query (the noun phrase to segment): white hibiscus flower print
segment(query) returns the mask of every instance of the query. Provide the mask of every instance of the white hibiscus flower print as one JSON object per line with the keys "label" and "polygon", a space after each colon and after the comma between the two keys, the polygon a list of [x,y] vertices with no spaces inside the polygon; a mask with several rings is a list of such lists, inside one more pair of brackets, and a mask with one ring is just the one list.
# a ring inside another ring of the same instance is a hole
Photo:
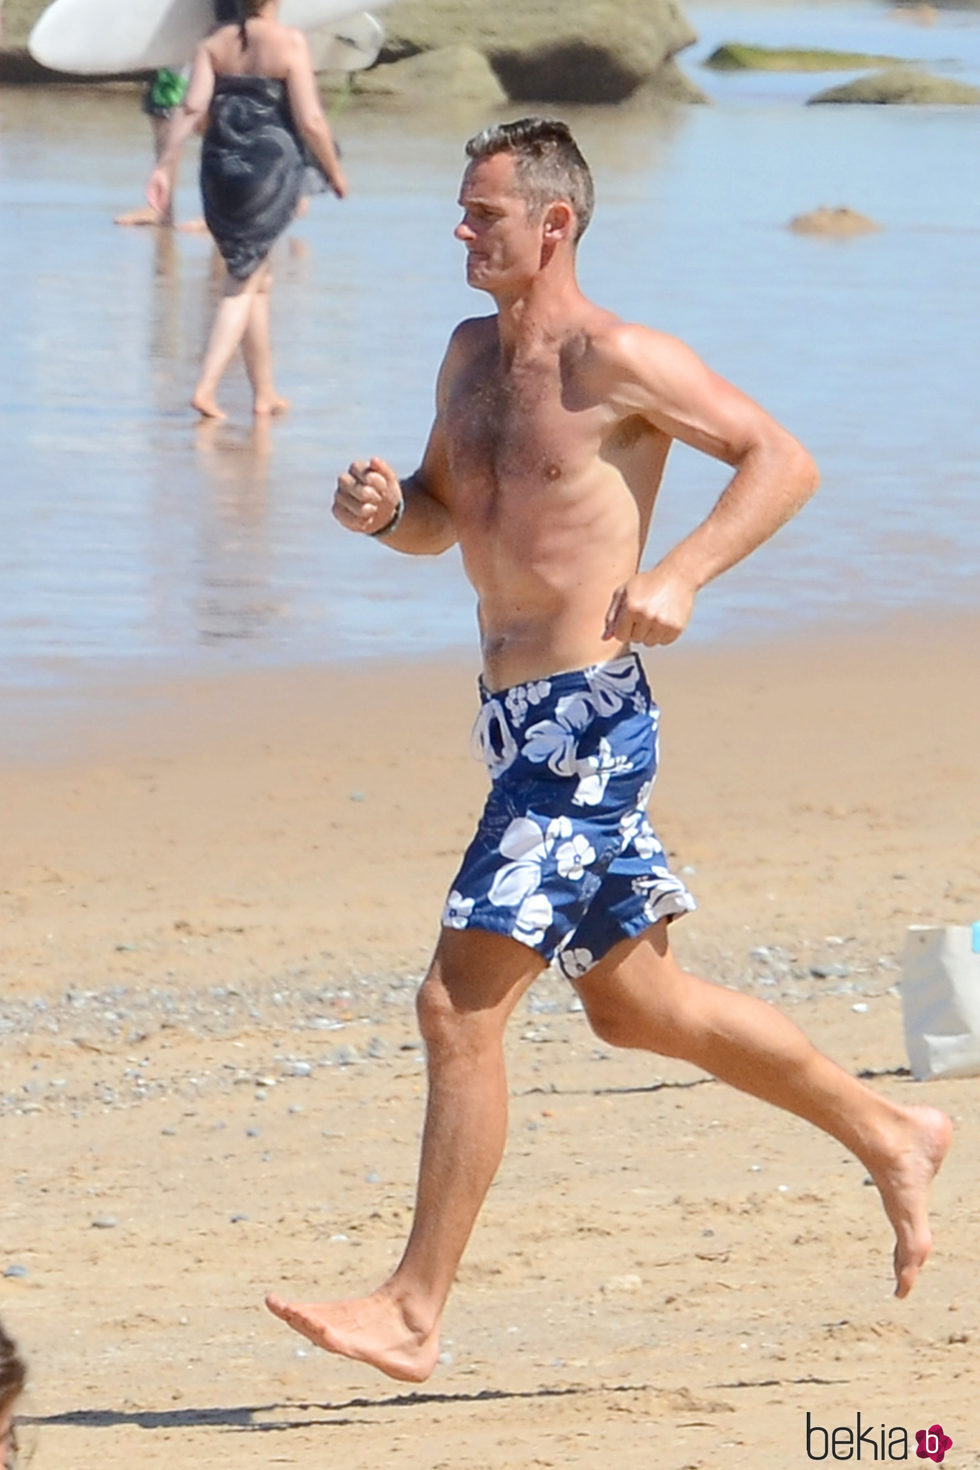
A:
{"label": "white hibiscus flower print", "polygon": [[530,707],[540,704],[550,693],[551,685],[548,680],[541,680],[517,686],[508,691],[505,701],[512,723],[518,727],[523,724]]}
{"label": "white hibiscus flower print", "polygon": [[645,861],[649,861],[658,854],[662,854],[663,850],[648,821],[643,818],[638,829],[633,836],[633,843],[635,850],[640,858]]}
{"label": "white hibiscus flower print", "polygon": [[650,780],[643,785],[637,795],[635,807],[626,813],[620,821],[620,831],[622,839],[621,853],[626,851],[647,822],[646,813],[654,781]]}
{"label": "white hibiscus flower print", "polygon": [[560,844],[556,853],[556,864],[559,874],[564,878],[572,878],[575,882],[582,878],[586,870],[597,859],[595,850],[584,835],[578,833],[570,841]]}
{"label": "white hibiscus flower print", "polygon": [[490,902],[496,906],[517,908],[541,886],[543,864],[558,842],[572,836],[572,823],[567,817],[554,818],[543,832],[537,822],[530,818],[520,817],[513,820],[506,829],[498,847],[499,853],[510,860],[496,872],[488,895]]}
{"label": "white hibiscus flower print", "polygon": [[536,946],[542,942],[553,920],[553,910],[550,901],[543,893],[537,892],[528,896],[518,909],[512,931],[512,937],[532,947]]}
{"label": "white hibiscus flower print", "polygon": [[528,727],[522,753],[534,764],[546,764],[556,774],[562,776],[577,775],[577,738],[590,722],[593,713],[589,700],[580,694],[560,698],[555,707],[555,719],[544,720]]}
{"label": "white hibiscus flower print", "polygon": [[442,926],[460,930],[466,928],[475,903],[474,898],[465,898],[455,889],[450,893],[444,908],[442,918]]}
{"label": "white hibiscus flower print", "polygon": [[601,802],[610,776],[616,772],[631,770],[631,762],[627,756],[614,756],[609,741],[603,736],[596,754],[580,757],[578,751],[578,739],[594,717],[589,697],[577,694],[560,698],[555,707],[555,719],[541,721],[528,728],[522,753],[534,764],[546,763],[557,776],[578,777],[578,785],[571,798],[574,805],[594,806]]}
{"label": "white hibiscus flower print", "polygon": [[639,682],[639,669],[634,659],[630,657],[591,667],[585,671],[595,709],[603,716],[609,716],[619,711],[627,698],[631,698],[636,692]]}
{"label": "white hibiscus flower print", "polygon": [[633,891],[644,896],[644,915],[649,923],[655,923],[665,916],[695,909],[695,903],[693,898],[670,873],[664,873],[659,875],[653,874],[633,879]]}
{"label": "white hibiscus flower print", "polygon": [[603,737],[600,741],[597,754],[579,760],[576,765],[581,778],[572,799],[573,804],[583,806],[595,806],[601,803],[611,775],[632,770],[632,763],[627,756],[614,756],[609,741]]}
{"label": "white hibiscus flower print", "polygon": [[[622,837],[621,853],[625,853],[632,844],[638,856],[648,862],[654,855],[663,850],[646,816],[644,800],[642,805],[629,812],[621,819],[620,830]],[[649,793],[649,785],[643,789]]]}
{"label": "white hibiscus flower print", "polygon": [[584,975],[595,963],[595,959],[592,953],[585,947],[564,949],[558,956],[558,963],[564,975],[569,979],[574,980]]}

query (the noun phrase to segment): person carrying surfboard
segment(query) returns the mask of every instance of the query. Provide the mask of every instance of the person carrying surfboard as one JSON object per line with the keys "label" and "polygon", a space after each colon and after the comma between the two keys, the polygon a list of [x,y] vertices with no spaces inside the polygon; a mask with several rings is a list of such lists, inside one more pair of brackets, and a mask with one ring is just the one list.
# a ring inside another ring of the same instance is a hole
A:
{"label": "person carrying surfboard", "polygon": [[272,246],[293,219],[306,185],[307,149],[330,188],[341,200],[348,192],[347,182],[320,100],[306,35],[279,22],[280,0],[238,0],[238,21],[218,28],[197,47],[186,97],[175,113],[162,155],[146,189],[150,205],[163,212],[172,198],[175,172],[185,140],[202,124],[201,181],[205,220],[226,265],[226,280],[191,403],[203,417],[224,417],[217,401],[217,387],[240,345],[253,393],[255,414],[279,414],[288,406],[274,388],[269,324],[270,270],[268,258]]}

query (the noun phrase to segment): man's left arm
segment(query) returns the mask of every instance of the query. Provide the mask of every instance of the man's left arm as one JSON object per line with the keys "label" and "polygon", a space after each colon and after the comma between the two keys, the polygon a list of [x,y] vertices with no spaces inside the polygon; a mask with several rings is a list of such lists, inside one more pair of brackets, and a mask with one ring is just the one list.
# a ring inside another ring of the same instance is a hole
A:
{"label": "man's left arm", "polygon": [[707,367],[694,352],[678,340],[640,327],[623,325],[614,332],[603,367],[608,374],[612,399],[621,410],[638,414],[665,434],[732,466],[735,473],[707,518],[648,571],[639,572],[615,592],[607,617],[605,637],[653,645],[675,642],[688,623],[698,590],[752,552],[791,518],[814,492],[819,481],[816,465],[804,447],[757,403]]}

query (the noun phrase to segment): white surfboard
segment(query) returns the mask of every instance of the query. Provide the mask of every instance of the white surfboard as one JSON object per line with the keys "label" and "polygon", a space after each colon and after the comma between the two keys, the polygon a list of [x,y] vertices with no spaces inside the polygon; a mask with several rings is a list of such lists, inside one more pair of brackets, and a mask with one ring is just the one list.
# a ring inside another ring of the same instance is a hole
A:
{"label": "white surfboard", "polygon": [[[27,44],[33,58],[49,69],[82,75],[115,74],[185,65],[191,58],[196,47],[214,26],[212,0],[54,0],[36,21]],[[308,31],[327,27],[342,35],[352,0],[283,0],[279,18],[283,24]],[[372,0],[377,9],[391,0]]]}
{"label": "white surfboard", "polygon": [[326,27],[313,40],[313,58],[317,71],[349,73],[371,67],[377,59],[384,42],[385,32],[379,21],[371,14],[360,12]]}

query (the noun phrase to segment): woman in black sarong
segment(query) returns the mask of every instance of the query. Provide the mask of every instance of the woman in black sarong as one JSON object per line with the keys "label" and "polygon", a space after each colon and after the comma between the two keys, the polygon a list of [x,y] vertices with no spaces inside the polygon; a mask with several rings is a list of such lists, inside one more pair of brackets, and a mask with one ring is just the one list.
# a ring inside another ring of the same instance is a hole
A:
{"label": "woman in black sarong", "polygon": [[201,183],[206,221],[226,264],[227,278],[191,404],[205,417],[223,417],[216,398],[218,385],[238,346],[242,347],[256,414],[275,414],[286,408],[273,387],[269,326],[270,248],[293,218],[302,195],[309,191],[309,158],[313,159],[319,177],[342,199],[348,188],[320,102],[306,37],[278,23],[279,0],[235,0],[240,18],[235,24],[221,26],[198,47],[186,99],[173,119],[167,144],[147,189],[151,205],[162,210],[168,207],[181,148],[192,131],[205,125],[201,157]]}

